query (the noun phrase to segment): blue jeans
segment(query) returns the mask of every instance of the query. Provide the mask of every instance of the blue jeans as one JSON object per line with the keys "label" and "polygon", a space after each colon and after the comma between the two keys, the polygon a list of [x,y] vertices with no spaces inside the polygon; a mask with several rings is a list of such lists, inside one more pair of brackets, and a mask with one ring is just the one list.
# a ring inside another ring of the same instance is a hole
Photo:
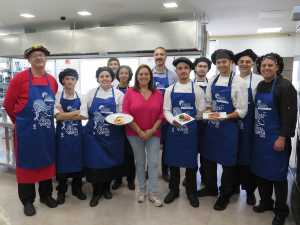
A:
{"label": "blue jeans", "polygon": [[145,141],[141,140],[138,136],[128,136],[128,139],[132,147],[134,154],[135,163],[138,182],[140,192],[146,193],[146,188],[145,169],[146,161],[147,159],[148,173],[149,178],[148,193],[157,193],[158,179],[159,153],[160,155],[160,138],[152,136],[149,140]]}

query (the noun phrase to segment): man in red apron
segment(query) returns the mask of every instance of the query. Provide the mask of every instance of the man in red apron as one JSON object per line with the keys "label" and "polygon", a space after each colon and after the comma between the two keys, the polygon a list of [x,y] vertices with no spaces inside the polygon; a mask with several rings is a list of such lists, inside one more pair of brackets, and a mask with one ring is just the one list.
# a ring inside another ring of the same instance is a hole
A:
{"label": "man in red apron", "polygon": [[55,78],[45,72],[46,58],[50,53],[45,47],[38,45],[30,48],[25,51],[24,56],[29,62],[32,67],[19,73],[11,80],[5,97],[4,106],[8,114],[15,126],[15,146],[16,168],[16,173],[18,185],[18,191],[19,197],[24,206],[24,214],[28,216],[33,216],[36,212],[33,204],[36,195],[35,188],[35,183],[39,182],[39,190],[40,202],[51,208],[55,208],[58,204],[52,197],[52,179],[55,174],[55,163],[54,165],[55,151],[54,113],[55,94],[57,90],[57,84]]}

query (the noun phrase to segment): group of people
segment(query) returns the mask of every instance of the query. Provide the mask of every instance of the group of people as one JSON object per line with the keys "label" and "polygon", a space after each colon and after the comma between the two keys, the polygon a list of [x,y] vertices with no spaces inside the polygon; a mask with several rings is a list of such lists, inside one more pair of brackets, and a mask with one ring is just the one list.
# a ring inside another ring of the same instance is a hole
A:
{"label": "group of people", "polygon": [[[232,195],[239,193],[241,188],[247,192],[247,204],[252,205],[255,212],[259,213],[273,209],[275,214],[272,225],[282,225],[289,213],[287,202],[288,185],[287,180],[288,167],[291,150],[291,139],[294,135],[297,113],[297,94],[291,83],[282,76],[284,65],[282,57],[275,53],[269,53],[259,58],[250,48],[235,55],[231,50],[219,49],[213,53],[211,59],[200,57],[193,62],[184,57],[176,58],[173,62],[175,73],[165,66],[167,52],[165,48],[159,47],[154,50],[155,67],[151,68],[147,65],[140,65],[135,73],[133,87],[128,86],[134,74],[129,66],[121,66],[117,58],[110,58],[106,66],[98,68],[95,75],[98,86],[82,96],[74,90],[79,77],[78,71],[68,68],[59,73],[59,81],[64,89],[57,92],[58,86],[54,77],[46,73],[45,66],[49,52],[44,46],[33,46],[25,51],[24,57],[28,59],[32,67],[15,75],[11,81],[3,104],[15,127],[15,143],[16,171],[19,197],[24,206],[24,215],[31,216],[36,213],[33,203],[35,199],[35,183],[39,183],[40,201],[51,208],[64,203],[67,190],[68,178],[72,178],[72,194],[82,201],[88,198],[82,189],[83,177],[92,185],[93,191],[89,206],[96,207],[101,197],[108,199],[113,197],[110,189],[118,189],[122,184],[122,177],[126,176],[129,190],[135,190],[135,173],[138,181],[137,202],[142,203],[147,199],[157,207],[172,203],[180,196],[180,168],[186,168],[184,183],[188,201],[192,207],[199,207],[199,198],[213,196],[217,198],[214,206],[214,210],[225,210],[229,203]],[[134,117],[132,122],[125,126],[116,126],[108,123],[104,117],[121,111]],[[161,164],[163,179],[169,182],[169,191],[162,202],[159,196],[158,181],[161,145],[163,150]],[[184,126],[179,123],[175,116],[185,113],[196,119]],[[218,72],[210,81],[206,77],[213,62],[216,66]],[[52,197],[52,180],[55,176],[57,181],[57,200]],[[221,185],[218,187],[217,165],[222,165]],[[201,189],[197,190],[196,175],[199,168],[201,176]],[[257,205],[254,193],[257,187],[261,200]],[[193,69],[195,73],[195,79],[191,81],[190,74]],[[236,74],[233,69],[236,64],[240,73]],[[275,192],[275,204],[272,198],[273,188]],[[87,120],[87,124],[83,127],[81,120]],[[258,75],[252,71],[257,68]],[[57,123],[55,128],[54,117]]]}

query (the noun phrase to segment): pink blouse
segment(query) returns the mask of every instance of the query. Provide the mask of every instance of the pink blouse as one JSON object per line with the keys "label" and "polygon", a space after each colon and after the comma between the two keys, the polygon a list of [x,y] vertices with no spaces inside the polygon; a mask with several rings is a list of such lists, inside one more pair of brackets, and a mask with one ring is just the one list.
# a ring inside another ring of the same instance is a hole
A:
{"label": "pink blouse", "polygon": [[[164,120],[163,111],[163,96],[159,90],[155,90],[147,100],[143,96],[140,92],[137,91],[132,88],[129,88],[126,93],[124,97],[123,104],[123,112],[129,114],[133,116],[134,120],[141,129],[145,131],[153,127],[157,120]],[[137,136],[136,132],[132,130],[129,126],[126,126],[126,134],[129,136]],[[155,132],[154,136],[160,137],[160,128]]]}

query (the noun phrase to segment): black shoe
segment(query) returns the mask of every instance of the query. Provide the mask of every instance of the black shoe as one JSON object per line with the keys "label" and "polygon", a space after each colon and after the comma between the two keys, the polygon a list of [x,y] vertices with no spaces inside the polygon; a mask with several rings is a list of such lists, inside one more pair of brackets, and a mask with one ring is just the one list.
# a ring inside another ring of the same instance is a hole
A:
{"label": "black shoe", "polygon": [[81,189],[80,189],[76,191],[75,191],[71,194],[74,194],[72,195],[78,198],[80,200],[86,200],[87,198],[87,196],[83,193]]}
{"label": "black shoe", "polygon": [[40,202],[46,205],[50,208],[56,208],[58,204],[57,205],[57,201],[53,198],[51,197],[53,196],[47,196],[49,197],[42,198],[41,197]]}
{"label": "black shoe", "polygon": [[128,189],[131,190],[135,190],[135,182],[133,181],[128,181]]}
{"label": "black shoe", "polygon": [[279,215],[275,215],[275,216],[272,222],[272,225],[284,225],[285,223],[285,221],[286,217],[284,216]]}
{"label": "black shoe", "polygon": [[263,203],[260,201],[259,205],[253,207],[253,211],[257,213],[262,213],[266,211],[272,211],[273,209],[273,205],[272,203],[268,204]]}
{"label": "black shoe", "polygon": [[196,194],[190,194],[192,195],[188,195],[188,199],[190,203],[191,206],[195,208],[198,208],[199,206],[199,201]]}
{"label": "black shoe", "polygon": [[256,203],[256,199],[254,193],[250,193],[252,194],[247,194],[247,200],[246,201],[248,205],[254,206]]}
{"label": "black shoe", "polygon": [[186,186],[186,178],[184,178],[182,182],[182,186]]}
{"label": "black shoe", "polygon": [[26,203],[24,206],[24,214],[27,216],[32,216],[36,214],[36,211],[34,205],[31,203]]}
{"label": "black shoe", "polygon": [[229,203],[229,198],[225,198],[227,197],[220,196],[217,200],[214,206],[214,209],[220,211],[225,210],[226,208]]}
{"label": "black shoe", "polygon": [[114,181],[112,185],[112,189],[115,190],[116,190],[121,187],[122,183],[122,180],[118,179],[114,180]]}
{"label": "black shoe", "polygon": [[168,204],[172,202],[177,198],[179,197],[179,192],[174,191],[170,191],[167,195],[164,200],[165,203]]}
{"label": "black shoe", "polygon": [[91,200],[90,201],[89,205],[91,206],[89,207],[93,207],[97,206],[101,197],[101,195],[93,195]]}
{"label": "black shoe", "polygon": [[165,182],[169,182],[170,181],[170,177],[168,173],[164,173],[163,175],[162,173],[162,178]]}
{"label": "black shoe", "polygon": [[63,193],[58,193],[57,196],[57,201],[56,199],[57,203],[57,204],[61,205],[65,203],[65,194]]}
{"label": "black shoe", "polygon": [[212,191],[206,188],[204,188],[198,191],[197,192],[197,196],[200,197],[213,196],[215,196],[213,197],[218,196],[218,191]]}
{"label": "black shoe", "polygon": [[104,198],[107,199],[112,199],[113,196],[111,192],[109,191],[111,190],[106,190],[103,194]]}

